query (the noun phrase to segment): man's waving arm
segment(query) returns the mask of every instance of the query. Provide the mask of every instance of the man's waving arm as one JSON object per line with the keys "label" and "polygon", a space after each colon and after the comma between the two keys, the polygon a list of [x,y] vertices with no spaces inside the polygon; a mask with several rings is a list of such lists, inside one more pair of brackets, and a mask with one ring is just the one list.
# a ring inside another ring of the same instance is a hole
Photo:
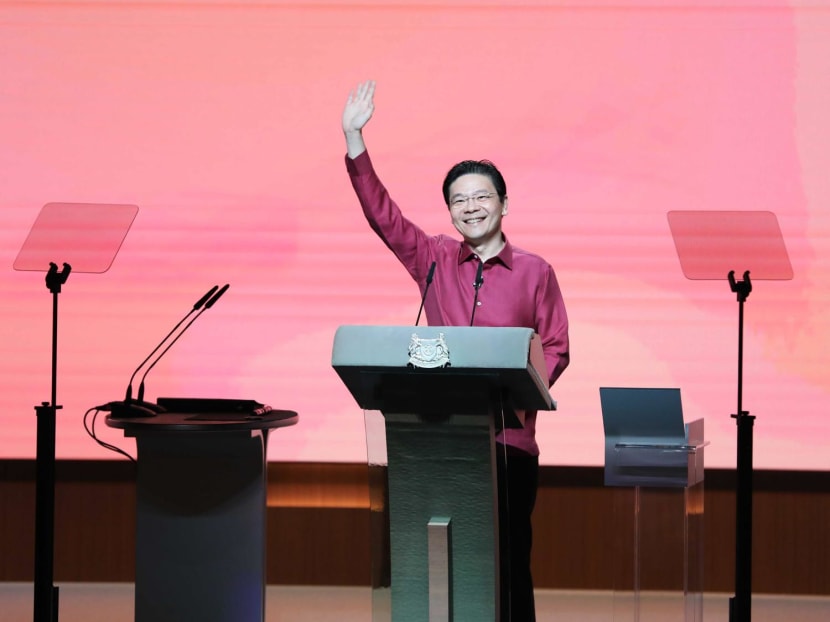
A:
{"label": "man's waving arm", "polygon": [[366,150],[366,145],[363,136],[362,130],[371,118],[374,111],[373,99],[375,88],[375,81],[367,81],[356,86],[350,93],[343,111],[342,124],[349,158],[354,159]]}

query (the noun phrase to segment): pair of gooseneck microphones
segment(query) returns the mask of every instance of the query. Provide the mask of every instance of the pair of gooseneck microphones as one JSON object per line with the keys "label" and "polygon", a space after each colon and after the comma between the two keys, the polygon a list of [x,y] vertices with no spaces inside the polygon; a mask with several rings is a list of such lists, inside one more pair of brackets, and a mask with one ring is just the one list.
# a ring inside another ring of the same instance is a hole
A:
{"label": "pair of gooseneck microphones", "polygon": [[[164,408],[155,403],[144,400],[145,380],[148,374],[182,335],[206,310],[210,309],[229,287],[229,283],[221,287],[215,285],[199,299],[188,312],[137,367],[131,377],[123,401],[110,402],[96,408],[100,411],[110,411],[112,418],[137,417],[150,417],[165,411]],[[469,326],[473,326],[479,291],[483,283],[483,262],[479,262],[476,277],[473,285],[475,292]],[[433,261],[428,272],[415,325],[419,324],[428,291],[432,283],[437,263]],[[145,370],[141,378],[136,398],[133,399],[133,383],[138,373],[165,344],[167,345]],[[186,325],[177,333],[175,332],[189,319]]]}
{"label": "pair of gooseneck microphones", "polygon": [[[216,284],[198,300],[188,312],[161,341],[133,372],[128,385],[124,401],[111,402],[95,408],[102,411],[109,411],[112,418],[140,417],[151,417],[163,412],[164,408],[152,402],[144,401],[144,381],[151,370],[182,335],[204,312],[212,307],[229,287],[228,283],[220,288]],[[138,373],[165,344],[167,345],[145,370],[140,382],[136,398],[132,396],[133,382]],[[186,325],[177,333],[175,332],[189,319]]]}
{"label": "pair of gooseneck microphones", "polygon": [[[478,293],[484,281],[483,276],[483,271],[484,263],[479,260],[477,272],[473,285],[475,292],[470,320],[470,326],[473,326],[478,299]],[[437,262],[433,261],[431,265],[426,278],[424,291],[422,297],[415,325],[418,326],[428,291],[433,280]]]}

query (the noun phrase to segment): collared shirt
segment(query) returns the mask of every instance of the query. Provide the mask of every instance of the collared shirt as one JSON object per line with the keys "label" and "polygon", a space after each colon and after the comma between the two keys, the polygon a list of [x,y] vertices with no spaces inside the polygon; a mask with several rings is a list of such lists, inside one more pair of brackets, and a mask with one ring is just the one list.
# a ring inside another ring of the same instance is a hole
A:
{"label": "collared shirt", "polygon": [[[434,277],[424,304],[424,309],[429,326],[469,326],[472,316],[479,259],[466,243],[446,235],[429,235],[404,216],[377,176],[368,153],[364,152],[354,159],[346,158],[346,164],[353,186],[369,224],[415,280],[423,295],[426,279],[432,262],[436,263]],[[569,363],[568,321],[562,296],[553,268],[540,257],[512,245],[505,237],[505,245],[498,255],[488,260],[483,267],[483,283],[479,289],[474,318],[474,326],[530,327],[540,336],[551,386]],[[536,411],[526,411],[524,428],[502,430],[496,440],[524,453],[538,455],[539,449],[535,439]]]}

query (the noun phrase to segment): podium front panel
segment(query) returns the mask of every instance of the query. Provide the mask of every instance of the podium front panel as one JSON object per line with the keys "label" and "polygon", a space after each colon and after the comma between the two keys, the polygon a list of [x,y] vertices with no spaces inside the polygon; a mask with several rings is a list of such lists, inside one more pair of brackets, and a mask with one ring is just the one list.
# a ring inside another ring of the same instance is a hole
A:
{"label": "podium front panel", "polygon": [[138,453],[137,485],[135,618],[137,622],[178,622],[182,620],[198,620],[216,622],[260,622],[264,621],[265,585],[265,509],[266,500],[265,431],[241,431],[237,432],[151,432],[136,434]]}
{"label": "podium front panel", "polygon": [[389,461],[388,467],[391,576],[391,609],[393,622],[415,622],[429,619],[430,577],[441,571],[429,568],[429,523],[435,519],[451,520],[450,565],[450,600],[453,620],[495,621],[498,601],[498,521],[497,500],[493,485],[496,478],[492,416],[459,415],[433,420],[416,415],[386,414],[386,438]]}

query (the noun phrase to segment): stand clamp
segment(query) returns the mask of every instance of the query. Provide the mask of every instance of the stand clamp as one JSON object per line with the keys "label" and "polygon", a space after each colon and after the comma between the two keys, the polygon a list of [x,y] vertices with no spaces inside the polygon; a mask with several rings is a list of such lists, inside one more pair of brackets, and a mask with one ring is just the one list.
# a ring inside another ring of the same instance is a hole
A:
{"label": "stand clamp", "polygon": [[730,285],[731,291],[737,293],[737,302],[745,302],[752,290],[752,286],[750,278],[750,271],[745,271],[743,275],[743,280],[736,282],[734,269],[728,273],[728,280]]}

